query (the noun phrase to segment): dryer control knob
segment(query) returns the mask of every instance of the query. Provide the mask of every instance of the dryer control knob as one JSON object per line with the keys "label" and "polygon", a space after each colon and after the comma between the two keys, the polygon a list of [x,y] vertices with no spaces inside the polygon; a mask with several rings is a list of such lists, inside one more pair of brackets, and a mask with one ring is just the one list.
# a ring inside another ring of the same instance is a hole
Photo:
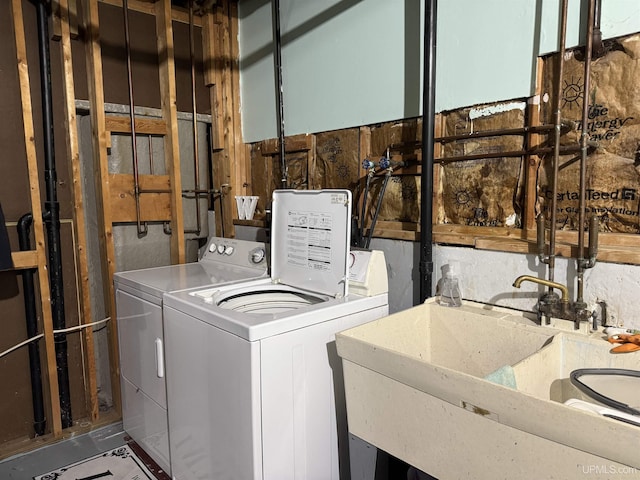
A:
{"label": "dryer control knob", "polygon": [[250,255],[251,261],[252,263],[257,264],[263,261],[266,255],[265,250],[262,248],[257,248],[252,251]]}

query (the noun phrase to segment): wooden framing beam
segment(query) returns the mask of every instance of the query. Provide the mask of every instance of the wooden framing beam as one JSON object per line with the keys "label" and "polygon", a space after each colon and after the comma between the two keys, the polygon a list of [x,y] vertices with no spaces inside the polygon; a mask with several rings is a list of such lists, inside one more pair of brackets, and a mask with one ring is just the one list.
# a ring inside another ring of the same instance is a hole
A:
{"label": "wooden framing beam", "polygon": [[[155,193],[146,193],[140,196],[140,221],[144,222],[153,221],[171,221],[172,215],[172,209],[171,180],[169,175],[139,175],[139,185],[141,190]],[[127,174],[110,174],[110,201],[112,209],[112,222],[137,222],[135,198],[133,188],[134,182],[133,175]]]}
{"label": "wooden framing beam", "polygon": [[[146,118],[135,118],[135,126],[136,134],[142,134],[164,136],[168,133],[168,129],[166,121],[162,119]],[[109,134],[114,133],[131,133],[131,122],[129,116],[125,116],[107,115],[105,119],[105,127]]]}
{"label": "wooden framing beam", "polygon": [[49,282],[47,271],[44,231],[39,184],[38,165],[36,153],[30,84],[22,5],[22,0],[11,0],[11,7],[17,59],[17,63],[22,107],[22,116],[30,189],[30,196],[33,219],[33,229],[36,246],[35,253],[37,261],[39,289],[40,294],[46,363],[44,373],[47,379],[50,407],[50,420],[51,430],[54,437],[60,437],[62,430],[61,415],[55,351]]}
{"label": "wooden framing beam", "polygon": [[228,32],[223,39],[229,42],[225,49],[228,53],[229,59],[228,67],[229,81],[228,85],[230,109],[227,114],[231,121],[231,138],[232,148],[231,155],[233,171],[232,180],[232,188],[236,195],[250,195],[250,168],[248,151],[243,141],[240,108],[240,85],[238,31],[238,2],[225,2],[228,7],[227,23]]}
{"label": "wooden framing beam", "polygon": [[98,223],[100,230],[100,239],[104,295],[111,321],[107,324],[109,336],[110,370],[114,407],[119,416],[121,412],[121,397],[119,356],[115,299],[113,276],[115,272],[115,248],[113,242],[112,216],[109,195],[110,181],[108,168],[107,147],[107,135],[104,102],[103,75],[99,30],[98,0],[85,0],[83,6],[86,37],[86,62],[89,96],[91,107],[92,138],[95,174],[97,211],[99,216],[103,221]]}
{"label": "wooden framing beam", "polygon": [[[156,15],[156,4],[159,0],[148,1],[140,0],[129,0],[128,3],[129,10],[130,10],[151,15]],[[189,24],[189,16],[187,12],[177,9],[172,9],[170,18],[174,21]],[[99,0],[101,3],[122,8],[123,3],[122,0]],[[194,25],[198,26],[202,26],[202,18],[194,15]]]}
{"label": "wooden framing beam", "polygon": [[158,47],[161,106],[163,118],[167,125],[167,133],[164,137],[165,157],[166,168],[170,178],[171,186],[171,257],[172,263],[184,263],[185,259],[184,224],[182,200],[179,141],[178,132],[176,97],[176,88],[172,21],[172,10],[170,0],[160,0],[155,6],[157,43]]}
{"label": "wooden framing beam", "polygon": [[[77,240],[76,255],[78,260],[76,273],[78,280],[81,313],[80,324],[92,324],[92,318],[90,298],[89,269],[86,249],[87,243],[82,187],[82,178],[76,117],[71,41],[69,0],[59,0],[61,12],[61,51],[63,70],[63,80],[66,122],[68,163],[72,185],[73,205],[73,225],[74,235]],[[99,414],[93,332],[91,327],[84,329],[82,336],[84,353],[83,358],[86,375],[86,382],[85,389],[89,414],[92,421],[97,420]]]}
{"label": "wooden framing beam", "polygon": [[207,80],[212,114],[213,132],[213,153],[212,157],[213,187],[218,193],[219,202],[216,210],[216,234],[222,236],[231,237],[235,235],[233,220],[237,215],[232,195],[240,194],[234,190],[230,149],[229,126],[230,122],[228,117],[229,113],[227,100],[229,79],[226,73],[229,64],[228,53],[224,47],[230,43],[225,40],[225,33],[229,30],[223,26],[228,22],[226,12],[221,8],[217,8],[215,13],[206,14],[203,30],[203,49],[205,58],[209,60],[209,72]]}
{"label": "wooden framing beam", "polygon": [[[530,155],[525,158],[525,163],[524,167],[525,173],[525,187],[524,202],[522,216],[522,227],[528,230],[536,228],[537,181],[537,176],[541,160],[540,156],[534,155]],[[537,64],[537,70],[535,90],[534,96],[529,99],[527,113],[527,125],[531,127],[540,126],[542,85],[543,61],[539,58]],[[542,135],[533,133],[528,135],[526,139],[528,144],[528,148],[537,148],[541,143]]]}

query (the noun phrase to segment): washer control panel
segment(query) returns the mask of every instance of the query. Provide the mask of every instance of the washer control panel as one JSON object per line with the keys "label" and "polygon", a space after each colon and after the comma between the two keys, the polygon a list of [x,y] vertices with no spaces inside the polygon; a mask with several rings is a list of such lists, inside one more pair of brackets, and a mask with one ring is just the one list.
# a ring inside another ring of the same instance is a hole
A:
{"label": "washer control panel", "polygon": [[235,239],[218,237],[211,237],[200,261],[205,261],[209,260],[219,262],[223,262],[240,266],[255,267],[266,268],[267,250],[266,244],[259,242],[247,241]]}

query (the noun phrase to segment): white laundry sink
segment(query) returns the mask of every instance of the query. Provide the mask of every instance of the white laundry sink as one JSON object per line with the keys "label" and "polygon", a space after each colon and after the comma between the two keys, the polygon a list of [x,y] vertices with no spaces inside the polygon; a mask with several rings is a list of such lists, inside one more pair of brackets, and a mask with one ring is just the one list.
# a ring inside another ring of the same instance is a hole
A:
{"label": "white laundry sink", "polygon": [[636,454],[640,440],[640,428],[562,404],[576,393],[567,385],[570,372],[577,368],[598,367],[640,368],[640,354],[613,355],[609,353],[610,345],[601,339],[536,325],[519,311],[467,303],[460,308],[439,307],[433,300],[422,305],[337,334],[338,353],[343,358],[349,429],[355,435],[438,478],[517,478],[521,479],[556,478],[584,478],[585,474],[602,474],[608,469],[640,476],[640,457]]}
{"label": "white laundry sink", "polygon": [[562,403],[572,398],[590,399],[571,383],[570,376],[574,370],[588,368],[615,368],[636,370],[640,369],[640,354],[611,354],[610,349],[614,346],[604,341],[598,336],[585,337],[564,333],[560,333],[554,337],[552,342],[532,355],[513,366],[513,370],[518,390],[538,398],[551,400]]}

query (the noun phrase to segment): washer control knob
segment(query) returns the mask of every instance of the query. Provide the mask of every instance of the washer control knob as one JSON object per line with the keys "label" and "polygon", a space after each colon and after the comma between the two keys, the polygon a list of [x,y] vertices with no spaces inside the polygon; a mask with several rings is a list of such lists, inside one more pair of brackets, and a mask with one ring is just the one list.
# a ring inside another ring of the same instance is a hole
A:
{"label": "washer control knob", "polygon": [[223,254],[225,250],[225,246],[221,244],[220,243],[217,247],[217,251],[219,254]]}
{"label": "washer control knob", "polygon": [[227,246],[224,251],[224,255],[225,254],[229,256],[233,254],[235,250],[233,246]]}
{"label": "washer control knob", "polygon": [[213,241],[209,246],[208,251],[209,249],[209,252],[213,253],[215,252],[217,247],[215,243]]}
{"label": "washer control knob", "polygon": [[264,249],[259,247],[250,252],[250,258],[252,263],[257,264],[261,263],[264,259],[266,255],[266,253]]}

